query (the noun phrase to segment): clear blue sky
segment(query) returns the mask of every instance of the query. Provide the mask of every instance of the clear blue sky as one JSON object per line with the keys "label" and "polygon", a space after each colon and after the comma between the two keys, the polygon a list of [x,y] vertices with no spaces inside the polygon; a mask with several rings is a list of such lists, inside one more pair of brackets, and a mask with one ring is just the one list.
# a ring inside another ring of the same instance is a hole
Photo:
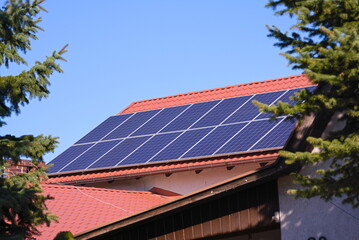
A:
{"label": "clear blue sky", "polygon": [[[40,102],[36,100],[23,108],[20,115],[5,119],[8,125],[0,129],[2,134],[22,135],[27,134],[49,134],[60,137],[60,143],[54,154],[48,154],[44,157],[47,163],[108,117],[116,114],[134,101],[249,82],[264,80],[299,74],[300,72],[291,70],[286,60],[278,54],[281,50],[273,46],[275,40],[267,37],[268,32],[265,25],[275,25],[283,29],[288,29],[294,20],[284,17],[274,16],[273,10],[264,8],[266,1],[262,0],[250,1],[226,0],[170,0],[116,0],[98,1],[48,0],[43,4],[49,12],[43,15],[41,26],[46,30],[38,35],[39,40],[32,42],[33,51],[29,52],[26,57],[30,65],[36,60],[42,60],[54,50],[60,50],[67,42],[69,51],[65,56],[69,61],[61,63],[64,73],[51,76],[51,94]],[[13,65],[10,70],[1,69],[1,74],[16,73],[21,69]]]}

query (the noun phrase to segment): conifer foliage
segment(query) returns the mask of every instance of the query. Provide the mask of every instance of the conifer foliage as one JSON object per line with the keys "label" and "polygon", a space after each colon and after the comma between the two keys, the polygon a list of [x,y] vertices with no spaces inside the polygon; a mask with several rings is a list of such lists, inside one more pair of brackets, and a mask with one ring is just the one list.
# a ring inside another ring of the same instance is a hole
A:
{"label": "conifer foliage", "polygon": [[329,168],[318,169],[315,176],[310,176],[295,174],[295,181],[301,184],[301,188],[288,191],[298,197],[310,198],[318,196],[327,201],[334,197],[343,197],[343,203],[348,203],[355,207],[359,207],[359,0],[271,0],[266,6],[274,9],[277,15],[288,15],[296,19],[296,24],[287,32],[283,32],[276,27],[268,27],[270,32],[269,36],[279,40],[275,45],[287,51],[282,55],[287,58],[294,69],[302,69],[312,82],[318,85],[317,90],[312,93],[304,90],[300,91],[294,98],[298,102],[293,106],[281,102],[274,106],[269,106],[256,102],[261,111],[274,113],[274,117],[283,114],[288,114],[300,120],[311,113],[318,114],[324,113],[332,116],[336,114],[345,127],[341,130],[337,130],[324,139],[311,137],[306,140],[314,147],[319,148],[320,152],[282,152],[281,155],[286,158],[286,163],[300,162],[304,164],[313,164],[326,162]]}
{"label": "conifer foliage", "polygon": [[[24,65],[27,69],[22,71],[17,75],[0,76],[0,127],[7,123],[3,120],[13,114],[19,114],[21,107],[29,103],[30,99],[39,99],[46,98],[49,93],[49,77],[55,72],[63,72],[58,64],[58,60],[65,60],[60,56],[67,51],[64,48],[58,52],[54,52],[42,62],[38,61],[31,67],[26,67],[27,63],[22,56],[31,50],[31,40],[37,40],[36,33],[41,29],[38,25],[42,19],[37,15],[46,9],[41,7],[42,0],[9,0],[4,3],[0,10],[0,67],[10,68],[12,64]],[[30,158],[37,167],[30,173],[0,179],[0,239],[24,239],[39,233],[37,227],[42,224],[48,224],[57,218],[47,210],[45,201],[52,197],[40,195],[42,191],[39,181],[46,177],[46,170],[38,165],[43,161],[42,156],[46,153],[54,150],[57,142],[57,138],[42,135],[36,136],[29,135],[19,136],[5,135],[0,137],[0,171],[10,161],[17,163],[22,158]]]}

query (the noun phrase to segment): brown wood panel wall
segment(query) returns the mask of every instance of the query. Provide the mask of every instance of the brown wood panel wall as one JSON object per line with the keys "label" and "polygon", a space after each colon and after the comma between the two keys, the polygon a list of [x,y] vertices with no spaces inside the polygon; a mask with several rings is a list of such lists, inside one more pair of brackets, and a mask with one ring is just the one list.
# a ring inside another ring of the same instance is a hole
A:
{"label": "brown wood panel wall", "polygon": [[277,227],[279,225],[273,222],[272,217],[276,211],[279,211],[277,183],[273,181],[241,191],[232,190],[218,196],[206,199],[200,202],[196,205],[181,209],[168,215],[159,215],[150,222],[144,222],[114,231],[106,235],[102,235],[101,239],[136,240],[145,240],[145,239],[158,240],[206,239],[210,237],[250,231],[255,231],[273,226]]}

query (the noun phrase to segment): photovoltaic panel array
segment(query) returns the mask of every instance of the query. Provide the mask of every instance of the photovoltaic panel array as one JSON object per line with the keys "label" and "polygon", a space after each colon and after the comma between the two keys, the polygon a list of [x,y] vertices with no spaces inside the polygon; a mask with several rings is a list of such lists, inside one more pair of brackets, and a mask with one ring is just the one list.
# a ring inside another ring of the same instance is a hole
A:
{"label": "photovoltaic panel array", "polygon": [[[268,104],[274,104],[279,101],[294,103],[288,98],[301,89],[292,89],[281,91],[271,92],[197,103],[115,116],[110,117],[49,163],[55,164],[49,169],[50,173],[62,172],[148,163],[162,161],[186,159],[259,150],[282,147],[285,143],[295,123],[293,120],[285,120],[287,116],[280,116],[277,120],[267,121],[272,115],[265,113],[259,113],[257,108],[251,101],[256,100]],[[312,91],[315,87],[311,87],[307,90]]]}

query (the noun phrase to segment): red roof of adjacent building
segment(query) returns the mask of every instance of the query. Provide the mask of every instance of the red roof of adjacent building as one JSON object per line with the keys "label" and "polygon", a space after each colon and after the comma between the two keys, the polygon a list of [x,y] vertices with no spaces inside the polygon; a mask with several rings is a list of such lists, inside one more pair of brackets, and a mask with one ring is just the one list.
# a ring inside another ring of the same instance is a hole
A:
{"label": "red roof of adjacent building", "polygon": [[208,101],[227,98],[256,94],[274,91],[278,91],[287,89],[304,87],[313,85],[305,75],[301,74],[287,77],[264,81],[248,83],[212,89],[181,94],[134,102],[132,104],[118,114],[124,114],[143,111],[188,104]]}
{"label": "red roof of adjacent building", "polygon": [[46,240],[53,239],[59,231],[70,231],[74,234],[96,227],[120,218],[126,217],[131,215],[153,207],[173,199],[173,197],[166,197],[154,194],[150,192],[142,191],[134,191],[114,190],[97,188],[43,184],[44,195],[48,194],[55,199],[46,201],[47,206],[52,213],[59,216],[58,223],[52,223],[49,227],[43,226],[38,229],[42,232],[42,236],[34,236],[38,240]]}
{"label": "red roof of adjacent building", "polygon": [[224,166],[231,166],[242,165],[246,163],[256,163],[265,162],[272,163],[277,159],[278,155],[277,151],[272,152],[248,154],[244,155],[236,156],[219,157],[215,158],[189,161],[189,160],[179,162],[179,161],[161,163],[154,165],[145,165],[134,167],[128,167],[112,169],[83,172],[78,172],[62,174],[49,174],[50,179],[46,182],[50,183],[57,182],[57,183],[74,184],[84,183],[88,182],[105,181],[116,179],[125,178],[165,173],[171,173],[192,170],[201,169]]}

